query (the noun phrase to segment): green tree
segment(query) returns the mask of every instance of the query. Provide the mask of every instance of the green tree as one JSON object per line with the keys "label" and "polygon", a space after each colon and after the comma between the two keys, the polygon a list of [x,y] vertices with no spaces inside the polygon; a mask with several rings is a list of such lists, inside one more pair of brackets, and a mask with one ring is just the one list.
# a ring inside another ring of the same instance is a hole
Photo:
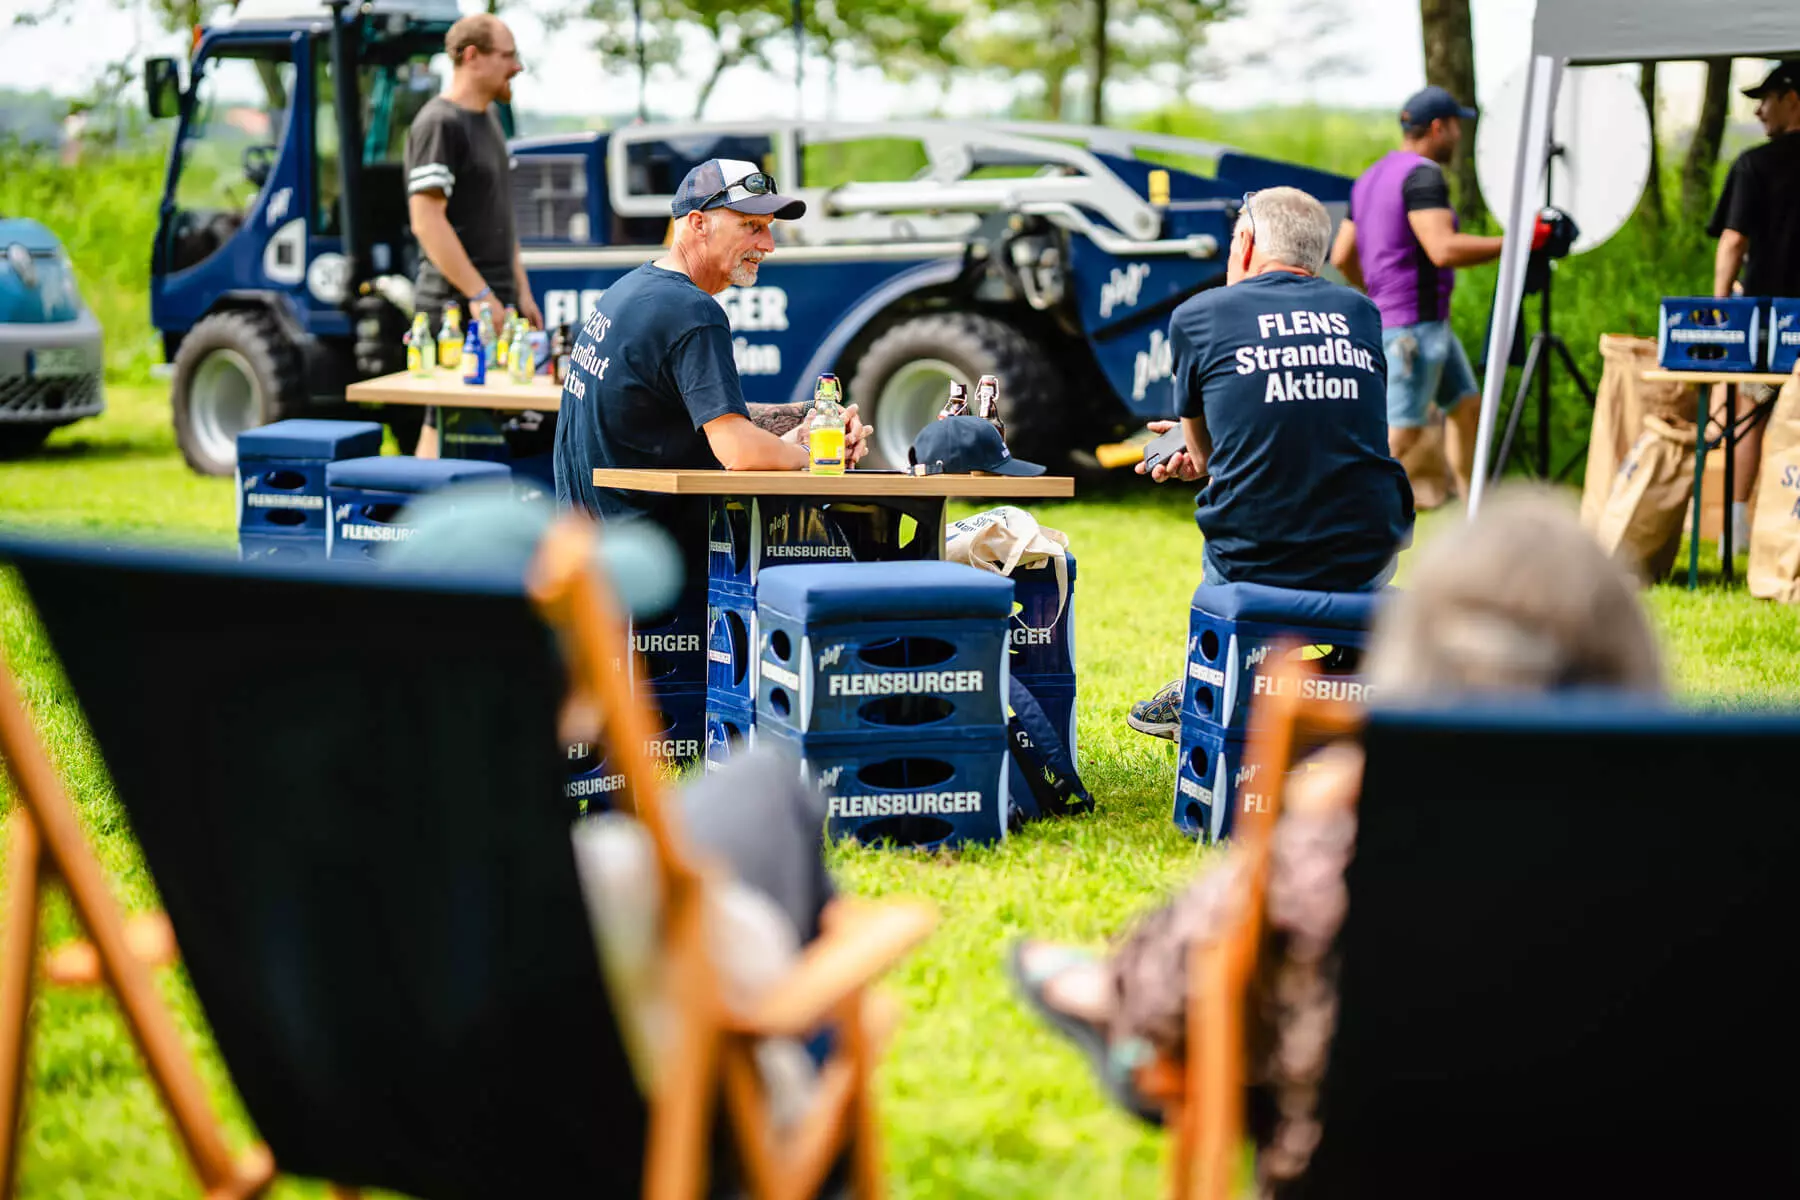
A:
{"label": "green tree", "polygon": [[[1473,105],[1476,97],[1476,79],[1469,0],[1420,0],[1426,83],[1447,88],[1462,104]],[[1474,129],[1468,129],[1450,165],[1450,176],[1454,180],[1458,214],[1465,223],[1477,222],[1485,211],[1474,159]]]}
{"label": "green tree", "polygon": [[1241,0],[976,0],[951,50],[954,62],[971,68],[1034,81],[1040,108],[1051,121],[1069,119],[1073,84],[1084,79],[1088,94],[1083,115],[1090,119],[1104,119],[1104,87],[1108,81],[1156,76],[1178,89],[1214,68],[1206,56],[1207,27],[1242,10]]}
{"label": "green tree", "polygon": [[[721,76],[737,67],[752,65],[775,71],[793,71],[794,0],[584,0],[579,7],[558,11],[545,19],[552,29],[564,29],[579,19],[595,26],[593,47],[603,67],[618,70],[670,71],[685,79],[696,79],[691,115],[700,118]],[[823,54],[835,61],[876,65],[895,78],[943,70],[949,62],[945,49],[955,31],[961,6],[951,0],[802,0],[802,38],[809,54]],[[703,40],[709,60],[696,63],[683,38]]]}

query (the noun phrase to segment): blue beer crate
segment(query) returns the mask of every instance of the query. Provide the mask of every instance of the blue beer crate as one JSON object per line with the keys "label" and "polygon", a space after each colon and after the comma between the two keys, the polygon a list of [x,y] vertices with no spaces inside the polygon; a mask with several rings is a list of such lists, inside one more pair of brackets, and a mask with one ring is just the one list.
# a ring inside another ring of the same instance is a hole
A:
{"label": "blue beer crate", "polygon": [[499,420],[495,418],[493,410],[446,407],[438,409],[440,456],[447,459],[507,462],[513,457]]}
{"label": "blue beer crate", "polygon": [[327,524],[327,463],[379,454],[384,428],[376,422],[290,419],[243,431],[237,436],[236,515],[240,538],[270,534],[307,534],[318,539],[322,556]]}
{"label": "blue beer crate", "polygon": [[797,734],[846,733],[938,738],[987,736],[1005,726],[1008,667],[1007,626],[1014,584],[1003,576],[959,564],[932,561],[773,568],[763,574],[758,587],[755,684],[757,723]]}
{"label": "blue beer crate", "polygon": [[724,702],[749,708],[754,706],[757,693],[757,609],[754,597],[731,589],[714,587],[707,590],[705,670],[704,678],[710,695]]}
{"label": "blue beer crate", "polygon": [[1256,698],[1272,687],[1283,641],[1298,645],[1292,653],[1312,662],[1322,675],[1308,684],[1319,697],[1361,701],[1367,696],[1360,672],[1368,627],[1384,593],[1330,593],[1271,588],[1252,584],[1231,584],[1196,588],[1191,609],[1180,719],[1238,732],[1258,721]]}
{"label": "blue beer crate", "polygon": [[[675,686],[648,692],[657,724],[644,745],[645,754],[655,763],[668,763],[678,766],[700,759],[705,744],[706,702],[704,688]],[[624,785],[618,767],[600,755],[600,747],[592,743],[575,743],[566,747],[569,771],[564,793],[581,815],[611,807],[610,794]]]}
{"label": "blue beer crate", "polygon": [[706,771],[715,770],[727,763],[739,750],[755,746],[754,711],[748,706],[726,703],[709,694],[706,702],[704,759]]}
{"label": "blue beer crate", "polygon": [[303,530],[296,532],[245,533],[239,536],[239,557],[241,561],[287,565],[304,565],[326,562],[326,540],[322,531]]}
{"label": "blue beer crate", "polygon": [[[1232,836],[1237,818],[1248,812],[1264,811],[1271,799],[1268,782],[1262,778],[1260,765],[1248,761],[1248,735],[1229,732],[1183,720],[1179,733],[1177,768],[1172,820],[1182,833],[1211,845]],[[1289,772],[1289,781],[1316,768],[1306,756],[1318,743],[1305,743],[1295,747],[1295,761]]]}
{"label": "blue beer crate", "polygon": [[899,846],[936,849],[999,842],[1007,836],[1009,812],[1009,756],[1003,730],[992,730],[981,740],[820,735],[799,737],[761,725],[757,734],[800,761],[803,777],[828,795],[827,837],[835,839],[853,838],[864,843],[887,841]]}
{"label": "blue beer crate", "polygon": [[1775,298],[1769,301],[1768,318],[1767,370],[1772,373],[1792,373],[1800,356],[1800,298]]}
{"label": "blue beer crate", "polygon": [[1047,564],[1015,571],[1012,576],[1015,590],[1009,636],[1011,647],[1011,671],[1016,676],[1072,675],[1075,671],[1074,610],[1077,567],[1075,555],[1066,555],[1066,595],[1053,566]]}
{"label": "blue beer crate", "polygon": [[1731,372],[1754,371],[1760,369],[1764,340],[1761,333],[1763,302],[1757,298],[1674,297],[1661,300],[1658,342],[1658,362],[1663,369]]}
{"label": "blue beer crate", "polygon": [[790,497],[713,497],[708,522],[709,582],[712,586],[751,592],[764,568],[812,563],[935,560],[943,556],[942,501],[935,499],[889,499],[878,502],[821,501]]}
{"label": "blue beer crate", "polygon": [[475,483],[511,483],[511,472],[505,464],[468,460],[424,459],[408,456],[377,456],[329,463],[326,470],[328,495],[327,558],[333,561],[371,562],[380,556],[382,547],[407,539],[414,532],[406,517],[406,507],[419,496],[454,486]]}
{"label": "blue beer crate", "polygon": [[631,622],[632,686],[660,688],[676,685],[706,686],[708,679],[708,633],[709,609],[704,597],[683,596],[674,610],[651,625]]}

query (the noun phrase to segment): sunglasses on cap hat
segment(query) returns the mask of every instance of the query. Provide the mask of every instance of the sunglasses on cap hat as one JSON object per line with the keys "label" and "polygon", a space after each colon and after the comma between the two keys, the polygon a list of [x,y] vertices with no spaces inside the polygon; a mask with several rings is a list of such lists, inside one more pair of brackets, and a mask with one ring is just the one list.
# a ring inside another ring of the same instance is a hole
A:
{"label": "sunglasses on cap hat", "polygon": [[711,194],[696,207],[701,211],[710,208],[714,202],[729,195],[733,188],[741,187],[750,195],[765,195],[774,194],[778,190],[774,177],[766,172],[759,171],[750,173],[737,181],[729,184]]}

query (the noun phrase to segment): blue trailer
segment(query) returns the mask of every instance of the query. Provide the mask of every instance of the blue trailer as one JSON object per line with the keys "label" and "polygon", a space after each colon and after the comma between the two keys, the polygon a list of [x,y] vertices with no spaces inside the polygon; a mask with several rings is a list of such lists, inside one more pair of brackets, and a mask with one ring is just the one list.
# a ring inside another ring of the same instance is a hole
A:
{"label": "blue trailer", "polygon": [[[663,252],[673,191],[690,166],[714,156],[757,161],[809,206],[804,219],[777,225],[777,246],[753,286],[722,293],[746,394],[751,403],[806,399],[819,372],[836,372],[876,428],[875,462],[900,465],[914,434],[937,413],[951,380],[997,375],[1009,440],[1020,455],[1055,461],[1171,411],[1168,314],[1184,298],[1224,282],[1224,250],[1244,192],[1282,184],[1303,187],[1341,214],[1351,180],[1193,140],[1105,128],[1009,122],[768,121],[657,125],[513,140],[513,194],[525,265],[547,325],[578,324],[614,279]],[[146,64],[152,113],[179,118],[153,263],[152,314],[172,364],[175,432],[190,465],[208,474],[232,470],[236,432],[271,420],[341,407],[346,383],[397,369],[419,251],[408,230],[402,164],[406,123],[444,83],[443,34],[458,13],[452,0],[321,5],[303,0],[241,0],[232,24],[205,29],[185,70],[168,58]],[[869,164],[904,164],[896,179],[869,179]]]}

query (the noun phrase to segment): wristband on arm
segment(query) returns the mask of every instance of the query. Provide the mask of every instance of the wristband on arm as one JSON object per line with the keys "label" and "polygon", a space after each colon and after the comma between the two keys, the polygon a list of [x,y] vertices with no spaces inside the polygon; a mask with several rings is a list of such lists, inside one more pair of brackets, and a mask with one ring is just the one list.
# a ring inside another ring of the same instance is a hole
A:
{"label": "wristband on arm", "polygon": [[483,286],[480,291],[468,297],[468,302],[472,304],[478,302],[482,299],[492,295],[492,290],[491,286]]}

